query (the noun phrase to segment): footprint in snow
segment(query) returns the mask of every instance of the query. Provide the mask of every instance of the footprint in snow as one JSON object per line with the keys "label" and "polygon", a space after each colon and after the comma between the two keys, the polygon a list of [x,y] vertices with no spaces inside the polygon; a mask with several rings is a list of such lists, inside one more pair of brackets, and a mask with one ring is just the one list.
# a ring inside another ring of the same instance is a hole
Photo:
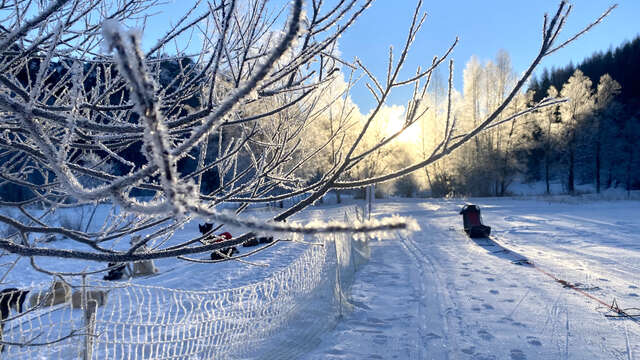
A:
{"label": "footprint in snow", "polygon": [[493,306],[489,304],[483,303],[482,305],[485,309],[489,310],[493,310],[494,308]]}
{"label": "footprint in snow", "polygon": [[495,360],[497,359],[495,355],[491,354],[487,355],[479,353],[478,353],[474,355],[473,359],[476,360]]}
{"label": "footprint in snow", "polygon": [[382,325],[385,323],[382,320],[374,317],[367,317],[367,322],[377,325]]}
{"label": "footprint in snow", "polygon": [[388,341],[388,340],[387,336],[381,335],[376,335],[373,340],[373,342],[377,344],[382,345],[386,344]]}
{"label": "footprint in snow", "polygon": [[356,308],[360,308],[366,310],[371,310],[371,308],[364,303],[356,300],[351,300],[351,302]]}
{"label": "footprint in snow", "polygon": [[634,285],[630,285],[629,288],[632,289],[637,289],[638,287]]}
{"label": "footprint in snow", "polygon": [[542,345],[541,341],[537,338],[533,336],[527,336],[527,343],[531,345],[537,346],[541,346]]}
{"label": "footprint in snow", "polygon": [[634,297],[638,297],[639,295],[635,293],[630,293],[629,296]]}
{"label": "footprint in snow", "polygon": [[460,350],[463,352],[463,353],[471,355],[472,354],[475,352],[475,348],[476,347],[472,346],[468,348],[464,348]]}
{"label": "footprint in snow", "polygon": [[343,355],[347,354],[346,353],[345,351],[338,349],[331,349],[325,352],[328,353],[326,354],[338,356]]}
{"label": "footprint in snow", "polygon": [[499,294],[499,291],[494,289],[493,289],[489,291],[490,293],[496,295],[494,294]]}
{"label": "footprint in snow", "polygon": [[494,282],[495,280],[496,279],[490,277],[485,279],[490,282]]}
{"label": "footprint in snow", "polygon": [[428,340],[440,339],[443,337],[434,333],[431,332],[427,334],[426,333],[425,338]]}
{"label": "footprint in snow", "polygon": [[482,339],[486,341],[490,341],[494,339],[494,336],[490,333],[485,330],[480,330],[479,329],[478,334]]}
{"label": "footprint in snow", "polygon": [[518,349],[514,349],[512,350],[510,355],[512,360],[524,360],[526,359],[526,355],[520,350]]}

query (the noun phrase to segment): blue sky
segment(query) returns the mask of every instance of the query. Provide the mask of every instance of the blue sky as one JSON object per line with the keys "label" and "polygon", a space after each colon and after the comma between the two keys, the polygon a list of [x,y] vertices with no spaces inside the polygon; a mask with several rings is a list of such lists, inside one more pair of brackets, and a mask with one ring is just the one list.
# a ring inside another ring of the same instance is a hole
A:
{"label": "blue sky", "polygon": [[[455,62],[455,88],[462,89],[462,70],[471,56],[475,55],[482,61],[492,59],[501,48],[510,54],[515,72],[523,72],[538,51],[543,16],[545,12],[554,13],[560,0],[489,0],[481,1],[459,0],[425,0],[422,9],[428,13],[427,20],[417,39],[405,68],[405,73],[414,72],[417,65],[428,65],[434,55],[442,54],[456,37],[461,40],[453,54]],[[389,44],[399,50],[406,39],[407,28],[416,2],[412,0],[377,0],[340,40],[340,49],[344,58],[350,60],[357,56],[381,79],[385,73]],[[544,67],[563,66],[571,61],[578,63],[596,51],[614,47],[640,34],[640,0],[619,0],[617,9],[602,23],[570,46],[550,56],[538,68],[539,73]],[[563,32],[562,40],[574,33],[596,18],[614,2],[601,0],[573,0],[574,7]],[[145,40],[162,34],[162,28],[193,1],[175,0],[159,8],[159,12],[145,33]],[[354,100],[365,112],[374,104],[364,86],[351,93]],[[405,104],[410,89],[400,89],[390,99],[390,104]]]}
{"label": "blue sky", "polygon": [[[453,54],[455,62],[455,88],[462,90],[462,70],[471,56],[475,55],[482,61],[492,59],[500,49],[504,49],[510,54],[515,71],[519,73],[526,69],[535,56],[539,48],[542,23],[544,12],[555,13],[559,1],[551,0],[526,1],[522,0],[498,0],[476,1],[449,0],[445,1],[426,0],[422,8],[428,12],[428,18],[413,48],[406,70],[413,72],[418,64],[429,64],[433,56],[443,53],[457,35],[461,39]],[[407,0],[377,0],[365,16],[340,39],[340,48],[345,58],[352,58],[356,55],[381,78],[386,71],[386,56],[390,43],[399,50],[406,39],[407,22],[413,12],[415,2]],[[640,0],[620,0],[618,6],[610,16],[576,42],[545,59],[539,68],[539,72],[545,67],[561,67],[572,61],[578,63],[596,51],[614,47],[640,34]],[[565,39],[602,14],[613,2],[597,0],[576,0],[571,14],[563,32]],[[352,96],[365,113],[373,104],[365,89],[356,89]],[[401,91],[391,98],[391,103],[403,104],[408,96],[407,92]]]}

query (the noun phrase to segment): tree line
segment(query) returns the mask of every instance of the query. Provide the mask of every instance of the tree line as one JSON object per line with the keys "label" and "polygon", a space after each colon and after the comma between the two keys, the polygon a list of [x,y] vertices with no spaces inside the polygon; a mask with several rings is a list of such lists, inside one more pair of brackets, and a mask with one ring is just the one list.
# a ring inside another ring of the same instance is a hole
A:
{"label": "tree line", "polygon": [[[543,181],[547,193],[551,192],[552,184],[560,182],[565,192],[574,194],[578,184],[593,184],[597,193],[607,188],[622,187],[628,191],[640,188],[639,156],[637,146],[640,141],[640,78],[633,65],[640,60],[640,37],[613,49],[596,53],[578,65],[571,64],[560,69],[544,70],[539,77],[532,77],[528,90],[515,97],[501,117],[505,118],[547,98],[560,98],[566,101],[525,115],[512,122],[499,123],[485,130],[451,157],[425,168],[424,180],[433,196],[462,195],[487,196],[501,196],[509,194],[509,185],[515,180],[527,182]],[[459,121],[460,131],[474,126],[482,116],[493,111],[504,96],[505,89],[512,85],[516,76],[507,53],[501,50],[495,59],[482,63],[474,56],[465,66],[463,92],[454,94],[454,112]],[[430,89],[431,112],[423,118],[423,128],[434,129],[442,122],[441,118],[446,104],[437,73]],[[427,132],[422,143],[431,141]]]}

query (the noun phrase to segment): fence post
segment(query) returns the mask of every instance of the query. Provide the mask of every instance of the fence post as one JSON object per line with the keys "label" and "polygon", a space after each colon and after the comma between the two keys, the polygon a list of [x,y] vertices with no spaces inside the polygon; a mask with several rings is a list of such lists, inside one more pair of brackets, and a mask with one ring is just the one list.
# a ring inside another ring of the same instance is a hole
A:
{"label": "fence post", "polygon": [[97,303],[95,299],[89,300],[87,296],[86,275],[87,274],[83,274],[82,283],[82,306],[84,318],[84,324],[86,331],[84,338],[84,343],[82,357],[83,360],[90,360],[92,357],[93,344],[93,340]]}
{"label": "fence post", "polygon": [[341,279],[341,268],[338,244],[339,239],[336,234],[332,234],[334,244],[336,260],[336,279],[335,292],[338,298],[339,304],[338,303],[339,316],[341,317],[344,315],[343,310],[343,299]]}
{"label": "fence post", "polygon": [[364,213],[363,219],[365,216],[367,220],[371,220],[371,214],[373,203],[375,196],[375,185],[370,185],[366,187],[365,188],[365,200]]}

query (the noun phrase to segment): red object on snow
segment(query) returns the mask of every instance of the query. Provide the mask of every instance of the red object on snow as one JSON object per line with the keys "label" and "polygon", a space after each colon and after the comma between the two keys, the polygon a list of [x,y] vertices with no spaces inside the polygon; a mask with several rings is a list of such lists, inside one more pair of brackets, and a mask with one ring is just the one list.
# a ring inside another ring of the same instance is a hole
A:
{"label": "red object on snow", "polygon": [[489,237],[491,229],[491,227],[483,224],[479,206],[471,204],[466,204],[459,213],[463,216],[463,222],[464,230],[470,237],[474,238],[485,237]]}
{"label": "red object on snow", "polygon": [[219,239],[214,242],[219,242],[223,240],[228,240],[232,238],[232,235],[228,232],[224,232],[218,235],[218,237],[222,239]]}
{"label": "red object on snow", "polygon": [[467,215],[468,226],[477,226],[482,225],[479,217],[479,213],[475,212],[468,212]]}

